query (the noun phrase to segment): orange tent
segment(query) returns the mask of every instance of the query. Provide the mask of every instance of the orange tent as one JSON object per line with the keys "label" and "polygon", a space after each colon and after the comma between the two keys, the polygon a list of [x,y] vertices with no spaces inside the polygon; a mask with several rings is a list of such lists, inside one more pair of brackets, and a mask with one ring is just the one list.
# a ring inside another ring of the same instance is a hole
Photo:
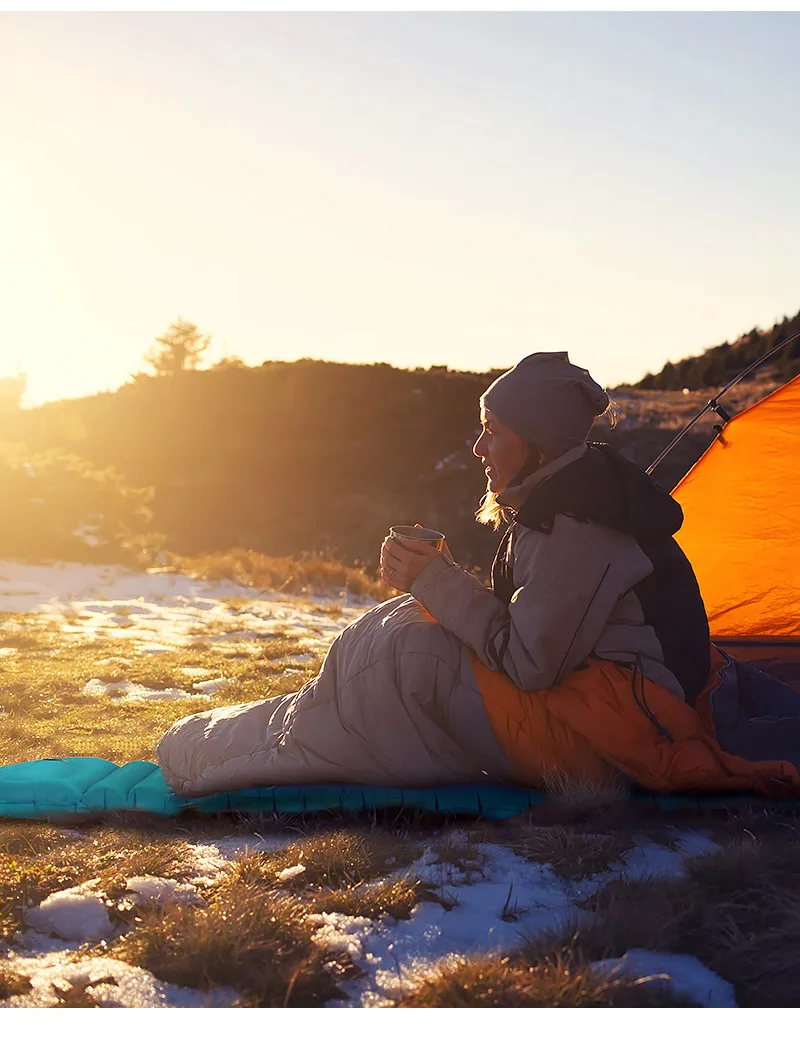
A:
{"label": "orange tent", "polygon": [[773,641],[785,649],[800,640],[800,375],[727,423],[720,436],[671,492],[684,509],[684,525],[676,536],[694,568],[708,613],[712,636],[740,641],[745,646]]}

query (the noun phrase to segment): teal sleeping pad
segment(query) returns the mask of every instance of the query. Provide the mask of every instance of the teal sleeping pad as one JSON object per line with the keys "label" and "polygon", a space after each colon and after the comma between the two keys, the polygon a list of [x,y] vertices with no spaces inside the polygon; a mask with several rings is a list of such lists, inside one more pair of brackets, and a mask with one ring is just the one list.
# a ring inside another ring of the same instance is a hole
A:
{"label": "teal sleeping pad", "polygon": [[[396,788],[354,785],[323,785],[259,787],[189,799],[180,797],[169,788],[158,765],[143,760],[120,765],[99,758],[83,757],[39,760],[0,767],[0,817],[47,820],[125,811],[135,811],[164,816],[175,816],[188,809],[209,814],[229,812],[287,814],[339,811],[360,812],[392,808],[408,808],[443,814],[464,815],[500,820],[516,815],[545,800],[544,794],[533,790],[485,783],[457,785],[435,788]],[[664,795],[641,791],[634,799],[665,811],[728,806],[734,803],[760,801],[753,794]],[[782,808],[800,808],[800,799],[778,802]]]}

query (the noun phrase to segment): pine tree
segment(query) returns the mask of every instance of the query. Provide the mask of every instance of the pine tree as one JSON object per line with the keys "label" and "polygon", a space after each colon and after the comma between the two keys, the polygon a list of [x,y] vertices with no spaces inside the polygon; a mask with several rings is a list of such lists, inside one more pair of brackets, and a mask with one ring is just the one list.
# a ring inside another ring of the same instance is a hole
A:
{"label": "pine tree", "polygon": [[157,376],[174,376],[186,370],[196,369],[201,356],[208,349],[212,336],[201,334],[196,325],[179,318],[173,322],[165,333],[156,338],[156,345],[152,346],[145,356],[145,362],[152,367]]}

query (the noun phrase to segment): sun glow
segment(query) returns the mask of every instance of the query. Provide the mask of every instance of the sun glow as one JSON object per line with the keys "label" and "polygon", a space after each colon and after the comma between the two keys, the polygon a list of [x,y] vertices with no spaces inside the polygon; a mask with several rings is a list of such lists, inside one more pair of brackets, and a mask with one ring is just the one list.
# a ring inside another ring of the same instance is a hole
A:
{"label": "sun glow", "polygon": [[[180,315],[214,336],[212,356],[237,355],[249,363],[302,357],[482,371],[510,365],[532,351],[561,349],[611,387],[797,310],[796,268],[791,253],[799,156],[797,141],[777,131],[795,117],[797,20],[792,16],[491,15],[1,13],[0,96],[6,99],[0,148],[0,374],[28,373],[27,404],[119,387],[138,368],[152,340]],[[757,77],[767,62],[775,77]],[[763,163],[780,148],[780,163]],[[743,42],[753,61],[741,63]]]}
{"label": "sun glow", "polygon": [[[0,377],[21,372],[40,375],[58,374],[65,349],[62,330],[55,317],[60,310],[64,292],[57,257],[44,214],[20,174],[7,163],[0,167],[0,284],[2,288],[2,340],[0,344]],[[49,391],[58,393],[55,381]]]}

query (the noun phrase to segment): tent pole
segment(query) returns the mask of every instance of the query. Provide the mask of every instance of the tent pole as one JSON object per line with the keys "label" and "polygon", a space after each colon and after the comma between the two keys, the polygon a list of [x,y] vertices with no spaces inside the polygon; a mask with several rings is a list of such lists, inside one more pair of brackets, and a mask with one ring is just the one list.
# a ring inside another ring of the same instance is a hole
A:
{"label": "tent pole", "polygon": [[719,437],[725,424],[731,420],[731,416],[717,400],[726,393],[758,367],[781,349],[800,337],[800,330],[762,355],[732,380],[705,405],[684,427],[651,464],[644,470],[649,476],[671,451],[690,430],[709,410],[713,410],[722,418],[723,424],[715,427]]}

